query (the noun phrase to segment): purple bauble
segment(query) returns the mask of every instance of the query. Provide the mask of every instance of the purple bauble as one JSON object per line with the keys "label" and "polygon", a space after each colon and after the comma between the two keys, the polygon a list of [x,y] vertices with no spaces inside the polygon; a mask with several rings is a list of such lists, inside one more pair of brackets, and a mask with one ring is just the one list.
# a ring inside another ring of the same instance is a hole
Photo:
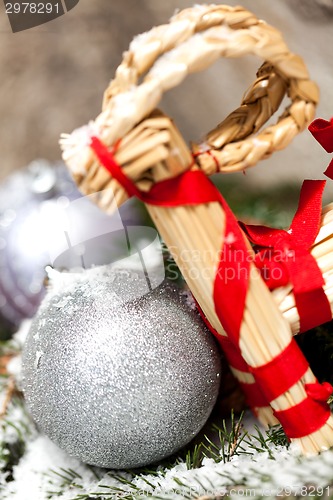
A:
{"label": "purple bauble", "polygon": [[9,176],[0,186],[0,323],[16,327],[23,319],[34,315],[44,295],[45,266],[50,265],[58,269],[89,268],[95,265],[101,265],[120,260],[128,255],[129,231],[131,243],[143,236],[151,240],[153,228],[145,227],[142,232],[145,215],[136,202],[130,201],[112,216],[103,213],[89,198],[81,196],[63,164],[51,165],[43,160],[37,160],[23,170]]}

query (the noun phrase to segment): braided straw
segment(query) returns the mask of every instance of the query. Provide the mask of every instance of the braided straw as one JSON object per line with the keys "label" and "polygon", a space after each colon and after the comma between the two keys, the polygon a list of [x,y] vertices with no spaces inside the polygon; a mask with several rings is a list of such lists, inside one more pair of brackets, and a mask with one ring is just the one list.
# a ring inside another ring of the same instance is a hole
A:
{"label": "braided straw", "polygon": [[[216,171],[216,162],[206,150],[212,150],[221,171],[239,170],[255,165],[260,159],[268,157],[271,153],[287,146],[297,133],[304,129],[313,118],[318,96],[317,86],[309,79],[307,70],[301,58],[290,52],[278,31],[242,8],[211,5],[199,5],[191,9],[187,9],[174,16],[168,24],[156,27],[133,40],[104,95],[103,111],[89,126],[90,130],[108,145],[112,144],[127,133],[156,107],[165,91],[180,84],[189,73],[203,70],[221,57],[237,57],[253,53],[266,61],[257,74],[257,78],[245,95],[240,107],[233,112],[207,136],[204,143],[193,147],[195,153],[200,152],[199,163],[206,173],[210,174]],[[64,134],[61,141],[64,159],[74,173],[87,171],[92,160],[84,133],[77,131],[70,136]],[[278,108],[286,92],[291,100],[291,104],[284,112],[276,124],[264,129],[258,136],[252,137]]]}
{"label": "braided straw", "polygon": [[[96,202],[109,213],[126,200],[128,196],[123,187],[103,168],[90,147],[91,136],[96,136],[106,145],[114,148],[114,157],[124,173],[142,191],[148,191],[154,183],[176,176],[188,169],[192,163],[192,155],[182,138],[169,119],[154,111],[164,91],[176,86],[191,72],[202,70],[222,56],[234,57],[246,54],[255,54],[265,60],[240,107],[232,113],[213,131],[208,134],[204,144],[194,146],[193,151],[198,164],[192,168],[201,168],[207,175],[216,172],[217,163],[221,171],[247,168],[276,150],[285,147],[296,134],[312,120],[317,99],[317,87],[309,79],[304,63],[298,56],[290,53],[279,32],[240,7],[203,5],[181,11],[166,25],[157,27],[135,39],[126,53],[114,79],[105,93],[102,113],[86,127],[62,136],[63,157],[82,191],[87,194],[96,193]],[[213,202],[194,206],[178,206],[171,208],[148,205],[149,212],[204,313],[219,335],[226,335],[216,314],[213,299],[214,284],[225,232],[225,214],[220,203]],[[239,350],[247,365],[252,368],[264,366],[282,353],[291,342],[292,332],[255,267],[251,264],[251,272],[240,336]],[[269,403],[274,410],[283,411],[296,406],[308,397],[304,385],[316,380],[309,368],[302,378],[286,392]],[[304,453],[314,453],[333,445],[333,420],[330,416],[328,420],[316,433],[296,439]],[[261,131],[257,137],[253,136],[278,108],[286,93],[292,102],[275,124]],[[256,380],[245,366],[244,370],[232,369],[241,382],[253,386]],[[274,422],[270,408],[259,408],[259,417],[266,422]],[[183,258],[182,249],[194,257],[191,261]]]}

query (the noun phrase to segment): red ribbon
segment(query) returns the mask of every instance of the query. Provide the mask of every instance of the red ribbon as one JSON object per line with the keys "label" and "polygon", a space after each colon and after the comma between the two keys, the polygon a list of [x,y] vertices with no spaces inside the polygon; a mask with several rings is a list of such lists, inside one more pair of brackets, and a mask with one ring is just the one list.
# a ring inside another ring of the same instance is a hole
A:
{"label": "red ribbon", "polygon": [[[308,128],[310,132],[314,137],[328,153],[333,153],[333,118],[329,121],[323,120],[325,119],[318,118],[311,123]],[[333,179],[333,161],[332,159],[325,172],[324,171],[325,175],[332,179]]]}
{"label": "red ribbon", "polygon": [[[194,298],[199,312],[204,322],[208,328],[215,337],[222,349],[229,364],[232,368],[246,373],[250,373],[250,369],[242,356],[239,348],[226,336],[219,334],[209,322],[195,298]],[[263,392],[256,382],[245,383],[238,380],[238,382],[245,396],[248,405],[254,410],[256,408],[265,407],[269,406],[269,402],[264,396]]]}
{"label": "red ribbon", "polygon": [[115,159],[112,153],[96,136],[91,139],[91,147],[99,159],[101,163],[124,188],[130,196],[135,196],[147,204],[169,207],[204,204],[214,202],[220,203],[225,213],[226,218],[224,243],[214,285],[214,301],[217,314],[222,325],[238,346],[239,332],[242,321],[248,285],[250,260],[247,246],[242,232],[234,215],[218,190],[201,170],[187,171],[176,177],[154,184],[149,192],[140,192],[133,182],[125,176]]}
{"label": "red ribbon", "polygon": [[333,391],[333,387],[332,386],[329,382],[325,382],[321,384],[317,382],[315,383],[309,384],[305,384],[305,388],[308,396],[312,398],[313,400],[326,403]]}
{"label": "red ribbon", "polygon": [[327,400],[333,389],[331,385],[327,382],[320,384],[317,382],[313,384],[306,384],[305,389],[307,393],[307,397],[297,405],[282,411],[274,411],[274,414],[280,422],[289,438],[301,438],[314,432],[324,426],[330,416],[329,407],[327,403]]}
{"label": "red ribbon", "polygon": [[250,367],[250,371],[254,376],[256,380],[262,387],[263,393],[267,401],[272,401],[286,392],[303,377],[309,367],[308,362],[294,340],[292,339],[288,346],[276,357],[266,364],[258,367]]}
{"label": "red ribbon", "polygon": [[255,258],[255,263],[260,270],[267,285],[272,289],[292,282],[296,305],[300,318],[300,331],[305,331],[331,320],[332,316],[329,302],[323,289],[324,281],[321,271],[315,259],[310,253],[310,249],[320,229],[322,195],[325,185],[325,181],[312,181],[306,180],[303,184],[298,208],[289,230],[274,229],[264,226],[242,225],[250,240],[260,248]]}
{"label": "red ribbon", "polygon": [[[239,333],[244,311],[249,278],[250,265],[251,261],[245,239],[236,219],[222,196],[217,189],[201,171],[188,171],[175,178],[160,182],[154,185],[148,193],[140,192],[131,180],[126,177],[115,160],[112,153],[100,142],[98,138],[94,137],[91,142],[91,147],[99,159],[101,163],[111,174],[127,191],[130,196],[136,196],[147,204],[157,205],[169,207],[216,202],[220,203],[225,213],[225,230],[223,246],[214,284],[214,301],[217,314],[230,339],[237,349],[239,347]],[[317,402],[318,397],[323,396],[315,390],[314,397],[309,396],[301,404],[284,411],[275,412],[290,438],[297,434],[305,435],[318,429],[326,422],[330,414],[328,406]],[[304,200],[299,206],[299,213],[308,216]],[[259,398],[258,404],[263,405],[266,398]],[[299,241],[304,241],[304,234],[299,235]],[[303,232],[307,233],[305,228],[306,224],[303,224]],[[287,366],[282,366],[279,360],[282,369],[286,370]],[[263,380],[263,387],[267,381]],[[306,412],[302,416],[302,411]]]}

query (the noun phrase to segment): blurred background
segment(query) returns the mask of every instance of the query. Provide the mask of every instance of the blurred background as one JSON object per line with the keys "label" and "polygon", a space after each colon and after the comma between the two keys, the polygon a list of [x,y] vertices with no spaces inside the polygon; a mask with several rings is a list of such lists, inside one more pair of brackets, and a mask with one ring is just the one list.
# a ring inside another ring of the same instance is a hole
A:
{"label": "blurred background", "polygon": [[[61,132],[68,132],[94,118],[100,111],[103,92],[134,35],[166,22],[176,9],[192,6],[194,0],[80,0],[79,4],[67,14],[39,27],[13,34],[1,2],[0,23],[0,114],[1,118],[0,145],[1,160],[0,179],[38,157],[57,161],[60,157],[58,139]],[[304,58],[309,68],[311,76],[320,86],[321,100],[316,115],[327,119],[333,115],[333,76],[332,65],[333,29],[333,0],[277,0],[271,3],[264,0],[229,0],[230,5],[241,4],[283,32],[290,49]],[[166,95],[161,107],[173,117],[187,139],[198,140],[238,105],[243,94],[254,78],[255,72],[262,61],[249,57],[241,60],[222,59],[206,72],[191,76],[178,88]],[[294,180],[299,182],[305,177],[319,177],[328,162],[327,155],[306,131],[286,151],[280,152],[248,172],[246,176],[238,175],[240,184],[252,182],[272,185],[277,182]]]}

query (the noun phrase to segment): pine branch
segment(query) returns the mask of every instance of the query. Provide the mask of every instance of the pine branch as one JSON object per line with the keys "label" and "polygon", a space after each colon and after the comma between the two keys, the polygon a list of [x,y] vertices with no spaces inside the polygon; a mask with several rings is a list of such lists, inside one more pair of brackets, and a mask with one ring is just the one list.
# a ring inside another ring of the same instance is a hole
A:
{"label": "pine branch", "polygon": [[[281,446],[284,442],[285,436],[279,427],[272,428],[265,437],[258,427],[254,435],[249,435],[243,424],[243,413],[237,420],[232,412],[230,420],[223,419],[220,425],[214,423],[211,428],[212,432],[210,436],[204,435],[203,440],[188,447],[179,455],[154,467],[118,472],[108,471],[101,480],[97,481],[93,491],[84,491],[80,475],[69,469],[62,469],[50,471],[50,475],[58,479],[58,488],[52,492],[60,496],[64,488],[74,488],[81,489],[81,493],[74,496],[72,500],[106,500],[120,497],[126,500],[140,500],[144,498],[155,500],[175,499],[174,491],[181,491],[181,500],[189,500],[193,498],[208,498],[212,500],[220,496],[208,496],[203,493],[208,489],[226,491],[226,479],[229,486],[239,487],[239,481],[232,482],[229,476],[217,471],[216,476],[220,478],[220,482],[211,481],[209,477],[202,478],[198,475],[191,478],[191,483],[187,483],[184,479],[176,475],[172,477],[174,486],[167,491],[162,488],[163,480],[174,467],[184,465],[184,471],[198,470],[202,468],[204,459],[212,459],[215,464],[232,462],[233,457],[241,455],[253,455],[255,447],[260,452],[266,451],[273,460],[274,458],[270,446]],[[196,497],[192,496],[195,487]],[[245,445],[253,450],[248,450]]]}
{"label": "pine branch", "polygon": [[[248,454],[248,452],[241,446],[248,433],[244,429],[243,422],[244,413],[243,411],[237,421],[235,418],[233,410],[231,413],[230,423],[225,419],[223,419],[221,425],[213,424],[211,429],[214,431],[214,435],[210,438],[205,434],[205,440],[202,444],[203,452],[206,457],[211,458],[217,463],[221,461],[224,463],[230,462],[235,455],[244,454]],[[229,425],[230,430],[227,429]]]}
{"label": "pine branch", "polygon": [[5,488],[1,484],[9,482],[13,480],[13,467],[18,464],[25,451],[28,440],[33,436],[35,429],[33,424],[26,411],[22,397],[16,394],[7,405],[5,417],[0,421],[0,477],[5,481],[0,481],[0,491]]}

